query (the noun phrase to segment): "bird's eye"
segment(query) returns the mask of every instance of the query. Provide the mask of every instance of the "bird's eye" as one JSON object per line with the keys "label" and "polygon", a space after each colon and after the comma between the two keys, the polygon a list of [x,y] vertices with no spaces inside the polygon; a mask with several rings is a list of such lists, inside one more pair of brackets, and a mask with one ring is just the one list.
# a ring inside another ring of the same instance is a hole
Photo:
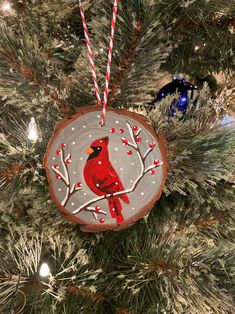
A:
{"label": "bird's eye", "polygon": [[100,147],[98,147],[97,150],[100,150]]}

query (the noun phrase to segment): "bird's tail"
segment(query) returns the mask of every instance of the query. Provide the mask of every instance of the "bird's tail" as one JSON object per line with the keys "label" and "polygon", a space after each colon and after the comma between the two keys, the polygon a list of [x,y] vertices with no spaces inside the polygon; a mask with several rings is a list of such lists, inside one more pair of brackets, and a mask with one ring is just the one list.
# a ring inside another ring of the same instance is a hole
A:
{"label": "bird's tail", "polygon": [[117,223],[120,223],[124,221],[124,218],[121,212],[122,210],[122,205],[120,200],[118,196],[114,196],[116,197],[112,197],[108,198],[109,207],[110,213],[112,218],[116,219]]}

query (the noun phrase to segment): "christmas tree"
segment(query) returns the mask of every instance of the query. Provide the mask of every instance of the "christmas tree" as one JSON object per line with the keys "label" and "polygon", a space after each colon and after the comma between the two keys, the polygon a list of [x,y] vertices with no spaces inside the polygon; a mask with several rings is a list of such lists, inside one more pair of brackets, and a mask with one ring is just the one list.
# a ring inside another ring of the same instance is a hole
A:
{"label": "christmas tree", "polygon": [[[38,313],[47,314],[108,313],[127,314],[176,313],[235,313],[235,242],[234,159],[235,136],[233,119],[234,91],[235,4],[233,0],[161,0],[119,0],[109,91],[108,107],[123,108],[140,113],[148,119],[157,134],[163,134],[167,149],[168,173],[161,197],[148,214],[126,230],[91,233],[83,233],[79,226],[68,222],[58,210],[51,197],[43,161],[48,143],[58,122],[63,118],[72,116],[78,109],[97,103],[79,9],[79,0],[2,0],[0,6],[0,187],[1,194],[0,205],[1,216],[0,233],[0,313]],[[94,56],[99,87],[104,87],[113,1],[101,0],[82,1],[84,8]],[[176,111],[176,116],[172,117],[168,107],[179,95],[170,95],[158,102],[153,102],[157,91],[169,81],[175,73],[184,73],[185,77],[198,86],[198,91],[188,105],[187,112]]]}

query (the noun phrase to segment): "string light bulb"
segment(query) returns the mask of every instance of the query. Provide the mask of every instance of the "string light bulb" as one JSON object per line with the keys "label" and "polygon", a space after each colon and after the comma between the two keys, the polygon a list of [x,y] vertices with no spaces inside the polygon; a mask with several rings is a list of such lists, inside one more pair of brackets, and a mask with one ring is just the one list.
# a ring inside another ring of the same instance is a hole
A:
{"label": "string light bulb", "polygon": [[27,136],[29,140],[34,142],[38,140],[39,136],[38,128],[34,117],[32,117],[29,123],[27,134]]}
{"label": "string light bulb", "polygon": [[5,13],[10,13],[12,10],[12,4],[9,2],[3,2],[1,6],[1,10]]}
{"label": "string light bulb", "polygon": [[39,275],[42,277],[48,277],[50,274],[50,270],[49,265],[45,262],[43,263],[42,263],[39,271]]}

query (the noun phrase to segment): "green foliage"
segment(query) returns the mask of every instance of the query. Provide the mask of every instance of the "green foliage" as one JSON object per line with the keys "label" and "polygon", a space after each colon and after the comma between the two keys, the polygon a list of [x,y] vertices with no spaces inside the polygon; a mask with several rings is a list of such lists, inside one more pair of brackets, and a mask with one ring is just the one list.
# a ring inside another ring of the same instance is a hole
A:
{"label": "green foliage", "polygon": [[[168,119],[169,107],[172,97],[168,97],[155,107],[149,106],[158,81],[165,76],[163,69],[171,73],[181,71],[190,74],[196,79],[217,71],[229,72],[234,70],[234,37],[231,26],[234,20],[234,1],[186,1],[120,0],[114,49],[109,105],[129,108],[145,115],[158,133],[163,133],[166,139],[168,154],[168,175],[162,197],[149,214],[129,229],[115,233],[85,234],[76,226],[69,223],[59,213],[50,196],[43,166],[43,159],[48,141],[58,120],[74,111],[80,106],[95,104],[95,94],[89,66],[77,1],[70,0],[30,1],[15,1],[13,7],[15,11],[12,15],[0,15],[0,191],[1,195],[0,206],[1,221],[0,230],[0,314],[23,308],[23,313],[68,314],[111,313],[122,314],[161,313],[174,314],[208,313],[233,314],[235,305],[235,246],[234,181],[233,177],[235,136],[234,127],[229,128],[221,125],[221,120],[226,112],[229,100],[227,95],[211,97],[209,89],[205,87],[201,90],[196,108],[191,105],[186,115]],[[100,87],[103,86],[106,67],[112,1],[99,0],[84,2]],[[27,140],[27,128],[31,116],[34,116],[41,132],[40,140],[34,143]],[[46,280],[39,276],[41,262],[49,263],[51,274]],[[201,49],[194,51],[197,44]]]}

